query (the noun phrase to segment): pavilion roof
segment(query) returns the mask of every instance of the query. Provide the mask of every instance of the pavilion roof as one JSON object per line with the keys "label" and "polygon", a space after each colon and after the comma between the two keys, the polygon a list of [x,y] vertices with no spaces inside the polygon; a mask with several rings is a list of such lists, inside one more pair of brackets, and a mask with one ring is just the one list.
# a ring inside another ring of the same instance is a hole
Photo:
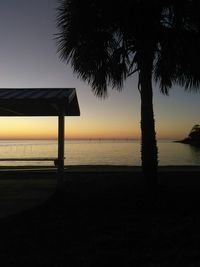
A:
{"label": "pavilion roof", "polygon": [[80,111],[77,97],[75,88],[21,88],[23,89],[17,88],[18,89],[9,88],[3,89],[3,87],[0,91],[0,116],[58,116],[62,109],[64,108],[65,112],[65,116],[80,116]]}

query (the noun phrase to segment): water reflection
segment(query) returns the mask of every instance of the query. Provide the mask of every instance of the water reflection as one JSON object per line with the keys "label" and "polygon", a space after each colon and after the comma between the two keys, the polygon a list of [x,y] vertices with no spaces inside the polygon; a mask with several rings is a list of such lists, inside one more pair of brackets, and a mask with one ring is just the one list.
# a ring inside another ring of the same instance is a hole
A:
{"label": "water reflection", "polygon": [[200,147],[189,145],[187,146],[190,148],[188,148],[191,155],[192,160],[193,158],[194,164],[194,165],[198,165],[200,162]]}
{"label": "water reflection", "polygon": [[[65,164],[68,165],[121,165],[141,166],[141,146],[139,141],[106,141],[102,140],[92,141],[77,141],[67,141],[65,144]],[[18,141],[0,141],[0,158],[27,157],[57,157],[57,141],[53,140],[30,140]],[[187,144],[177,143],[170,141],[158,141],[159,159],[159,165],[196,165],[200,166],[200,148],[192,146]],[[40,165],[51,165],[54,163],[48,162],[28,162],[22,164]],[[0,165],[18,165],[22,163],[19,162],[0,162]]]}

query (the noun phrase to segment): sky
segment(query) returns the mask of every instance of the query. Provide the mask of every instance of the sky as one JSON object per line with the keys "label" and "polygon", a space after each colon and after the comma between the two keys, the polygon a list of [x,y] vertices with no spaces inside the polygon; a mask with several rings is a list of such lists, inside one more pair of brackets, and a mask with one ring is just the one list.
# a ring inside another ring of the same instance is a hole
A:
{"label": "sky", "polygon": [[[76,139],[101,138],[127,138],[140,139],[140,95],[137,89],[137,74],[127,79],[121,92],[108,88],[109,97],[106,99],[97,98],[93,93],[89,85],[77,78],[70,66],[60,60],[57,51],[57,46],[54,37],[58,31],[56,27],[56,8],[58,4],[57,0],[0,0],[0,88],[42,88],[51,87],[76,88],[81,113],[81,117],[68,117],[65,119],[66,125],[65,134],[66,138]],[[169,96],[165,96],[160,93],[158,87],[154,85],[154,108],[157,139],[181,139],[187,136],[193,125],[200,123],[200,92],[195,93],[185,92],[183,88],[175,86],[170,91]],[[0,139],[15,139],[22,138],[29,139],[57,138],[57,118],[49,117],[34,118],[32,117],[0,117]]]}

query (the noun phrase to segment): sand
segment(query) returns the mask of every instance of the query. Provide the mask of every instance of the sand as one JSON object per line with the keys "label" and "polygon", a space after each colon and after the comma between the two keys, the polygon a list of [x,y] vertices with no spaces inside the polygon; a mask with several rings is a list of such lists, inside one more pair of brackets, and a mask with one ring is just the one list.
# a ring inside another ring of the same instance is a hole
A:
{"label": "sand", "polygon": [[[55,194],[56,184],[56,174],[54,170],[44,170],[0,171],[0,193],[4,199],[4,205],[11,198],[13,203],[18,199],[25,204],[30,198],[31,206],[22,207],[21,212],[18,204],[18,210],[12,215],[2,217],[0,221],[0,249],[2,266],[124,266],[200,266],[200,216],[199,212],[200,196],[199,168],[191,167],[167,167],[159,169],[159,176],[160,186],[156,195],[151,192],[146,192],[143,186],[140,167],[130,168],[103,166],[97,168],[80,166],[79,168],[71,167],[66,170],[66,182],[62,192]],[[5,209],[1,204],[1,210]]]}

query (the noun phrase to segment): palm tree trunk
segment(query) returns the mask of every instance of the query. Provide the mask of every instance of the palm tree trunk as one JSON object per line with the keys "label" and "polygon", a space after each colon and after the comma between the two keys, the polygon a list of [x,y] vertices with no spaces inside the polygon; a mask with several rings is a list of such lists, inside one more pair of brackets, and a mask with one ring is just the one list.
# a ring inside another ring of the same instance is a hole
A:
{"label": "palm tree trunk", "polygon": [[140,73],[139,79],[140,83],[141,103],[141,134],[142,138],[141,149],[142,169],[144,177],[145,183],[148,189],[156,189],[157,185],[157,177],[158,157],[157,142],[156,140],[155,125],[153,107],[153,100],[152,81],[152,77],[153,57],[145,55],[145,57],[140,58]]}

